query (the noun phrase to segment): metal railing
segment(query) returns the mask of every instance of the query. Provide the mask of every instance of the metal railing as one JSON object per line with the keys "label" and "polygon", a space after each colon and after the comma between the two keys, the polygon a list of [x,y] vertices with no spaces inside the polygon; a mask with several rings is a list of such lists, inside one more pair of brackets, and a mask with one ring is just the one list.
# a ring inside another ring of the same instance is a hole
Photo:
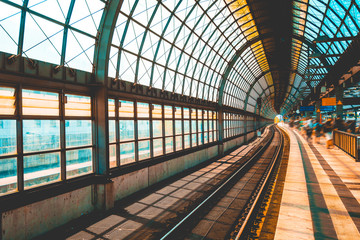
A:
{"label": "metal railing", "polygon": [[354,157],[357,162],[360,161],[359,158],[360,140],[358,135],[356,135],[342,131],[334,130],[333,133],[333,137],[334,145],[335,145],[353,157]]}

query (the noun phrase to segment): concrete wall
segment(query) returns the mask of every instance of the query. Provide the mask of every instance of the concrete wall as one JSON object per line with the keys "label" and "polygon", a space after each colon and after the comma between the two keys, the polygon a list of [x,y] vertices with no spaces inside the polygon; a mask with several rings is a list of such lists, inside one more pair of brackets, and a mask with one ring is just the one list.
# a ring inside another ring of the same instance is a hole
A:
{"label": "concrete wall", "polygon": [[83,188],[48,199],[41,201],[16,209],[2,213],[1,219],[2,227],[2,239],[30,239],[44,233],[49,230],[62,225],[76,218],[94,211],[94,206],[92,202],[92,186],[88,186]]}

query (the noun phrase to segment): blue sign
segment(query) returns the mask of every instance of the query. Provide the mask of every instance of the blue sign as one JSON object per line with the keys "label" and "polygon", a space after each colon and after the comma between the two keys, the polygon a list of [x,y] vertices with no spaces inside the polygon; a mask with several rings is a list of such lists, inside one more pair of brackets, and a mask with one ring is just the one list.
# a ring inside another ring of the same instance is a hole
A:
{"label": "blue sign", "polygon": [[335,106],[320,106],[320,111],[326,111],[327,112],[331,111],[335,111]]}
{"label": "blue sign", "polygon": [[303,111],[315,111],[315,106],[300,106],[300,109],[298,110]]}

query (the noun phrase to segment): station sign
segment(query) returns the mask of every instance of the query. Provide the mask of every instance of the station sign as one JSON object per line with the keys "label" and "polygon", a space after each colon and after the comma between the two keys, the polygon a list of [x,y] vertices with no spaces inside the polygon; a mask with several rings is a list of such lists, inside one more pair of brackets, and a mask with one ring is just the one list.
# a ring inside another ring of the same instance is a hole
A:
{"label": "station sign", "polygon": [[333,106],[320,106],[320,111],[331,112],[331,111],[335,111],[335,107]]}
{"label": "station sign", "polygon": [[303,112],[306,111],[315,111],[315,106],[300,106],[300,109],[299,110]]}
{"label": "station sign", "polygon": [[322,98],[322,106],[336,106],[336,98]]}

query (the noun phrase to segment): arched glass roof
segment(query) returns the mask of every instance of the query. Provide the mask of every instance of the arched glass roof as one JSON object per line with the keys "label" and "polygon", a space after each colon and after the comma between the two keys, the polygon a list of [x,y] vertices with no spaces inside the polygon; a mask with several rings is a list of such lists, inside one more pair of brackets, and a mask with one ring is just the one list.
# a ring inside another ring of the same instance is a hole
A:
{"label": "arched glass roof", "polygon": [[[360,25],[360,0],[295,0],[293,3],[293,12],[294,16],[293,23],[293,31],[294,37],[292,41],[292,70],[299,74],[293,74],[290,78],[290,82],[298,81],[303,81],[307,82],[307,87],[303,85],[297,92],[289,89],[288,95],[300,100],[310,94],[310,87],[316,87],[328,72],[332,65],[334,65],[349,45],[354,37],[359,33]],[[294,104],[290,104],[291,100],[287,98],[288,104],[284,104],[282,112],[289,111]],[[302,80],[295,80],[299,78]]]}
{"label": "arched glass roof", "polygon": [[[125,0],[0,0],[0,51],[69,68],[95,73],[99,63],[105,66],[105,77],[121,80],[213,102],[245,110],[251,112],[256,112],[258,98],[263,99],[262,108],[267,107],[267,115],[276,111],[270,106],[274,98],[275,87],[264,46],[264,36],[259,33],[251,8],[246,0],[233,0],[217,1],[201,0],[161,1]],[[310,88],[316,86],[336,62],[351,42],[352,38],[359,33],[359,0],[294,0],[293,5],[293,29],[290,83],[282,111],[286,112],[298,101],[310,93]],[[106,40],[107,48],[99,47],[104,40],[101,36],[105,31],[109,32]],[[98,50],[107,52],[105,61],[98,59]],[[116,12],[112,18],[108,13],[112,10]]]}

